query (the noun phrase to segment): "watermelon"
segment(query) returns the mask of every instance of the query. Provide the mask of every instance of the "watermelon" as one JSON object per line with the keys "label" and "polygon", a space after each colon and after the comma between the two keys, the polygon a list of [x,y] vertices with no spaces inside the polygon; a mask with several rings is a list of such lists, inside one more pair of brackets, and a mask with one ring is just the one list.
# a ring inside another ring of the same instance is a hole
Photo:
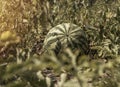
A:
{"label": "watermelon", "polygon": [[75,48],[79,49],[83,52],[86,52],[88,49],[88,43],[85,32],[82,30],[82,28],[74,24],[70,23],[63,23],[61,24],[60,24],[56,26],[51,29],[50,30],[47,34],[44,41],[43,45],[43,49],[44,51],[49,50],[58,50],[56,49],[60,50],[62,48],[70,47],[71,49],[75,49]]}

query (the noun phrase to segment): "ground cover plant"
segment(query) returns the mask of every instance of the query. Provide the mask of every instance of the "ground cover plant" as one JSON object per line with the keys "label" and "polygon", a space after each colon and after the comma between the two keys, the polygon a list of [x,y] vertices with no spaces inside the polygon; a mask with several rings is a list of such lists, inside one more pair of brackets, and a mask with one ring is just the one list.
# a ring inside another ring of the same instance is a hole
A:
{"label": "ground cover plant", "polygon": [[[120,87],[120,0],[28,0],[0,0],[0,87],[88,87]],[[54,50],[49,50],[49,52],[44,52],[44,48],[48,50],[48,49],[51,44],[54,46]],[[68,33],[67,28],[69,31],[68,27],[70,27],[72,33]],[[58,29],[57,33],[54,29]],[[65,41],[61,40],[65,38]],[[84,34],[81,33],[83,30]],[[54,45],[54,43],[58,45]],[[45,47],[47,43],[47,47]],[[65,42],[65,44],[62,43]],[[64,45],[67,44],[67,46]]]}

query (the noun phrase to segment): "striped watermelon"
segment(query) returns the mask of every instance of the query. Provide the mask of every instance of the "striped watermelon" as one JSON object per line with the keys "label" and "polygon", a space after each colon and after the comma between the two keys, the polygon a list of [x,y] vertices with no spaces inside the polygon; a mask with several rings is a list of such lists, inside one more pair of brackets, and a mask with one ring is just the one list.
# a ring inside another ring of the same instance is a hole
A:
{"label": "striped watermelon", "polygon": [[70,23],[64,23],[60,24],[54,27],[50,30],[46,36],[45,41],[44,39],[43,49],[46,50],[52,50],[50,49],[55,50],[58,48],[58,51],[61,47],[66,48],[64,47],[76,48],[80,48],[82,52],[85,52],[88,48],[88,44],[87,39],[85,33],[81,28],[81,27],[78,26],[74,24]]}

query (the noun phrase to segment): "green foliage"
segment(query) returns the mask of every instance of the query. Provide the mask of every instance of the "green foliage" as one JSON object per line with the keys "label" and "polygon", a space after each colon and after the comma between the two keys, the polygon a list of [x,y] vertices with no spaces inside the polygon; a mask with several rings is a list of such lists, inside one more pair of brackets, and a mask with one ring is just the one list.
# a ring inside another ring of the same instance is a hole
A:
{"label": "green foliage", "polygon": [[[28,0],[30,1],[24,0],[0,0],[0,87],[88,87],[120,87],[120,46],[120,0]],[[62,49],[60,53],[56,55],[53,51],[49,51],[49,55],[45,53],[41,55],[38,55],[42,50],[44,43],[43,43],[48,31],[61,23],[72,23],[78,25],[86,34],[87,39],[89,42],[89,51],[87,55],[81,55],[80,50],[76,49],[72,51],[70,48]],[[9,36],[8,32],[4,37],[4,31],[11,31],[16,33]],[[10,37],[18,38],[16,39],[12,39],[12,45]],[[17,39],[20,40],[16,42]]]}

